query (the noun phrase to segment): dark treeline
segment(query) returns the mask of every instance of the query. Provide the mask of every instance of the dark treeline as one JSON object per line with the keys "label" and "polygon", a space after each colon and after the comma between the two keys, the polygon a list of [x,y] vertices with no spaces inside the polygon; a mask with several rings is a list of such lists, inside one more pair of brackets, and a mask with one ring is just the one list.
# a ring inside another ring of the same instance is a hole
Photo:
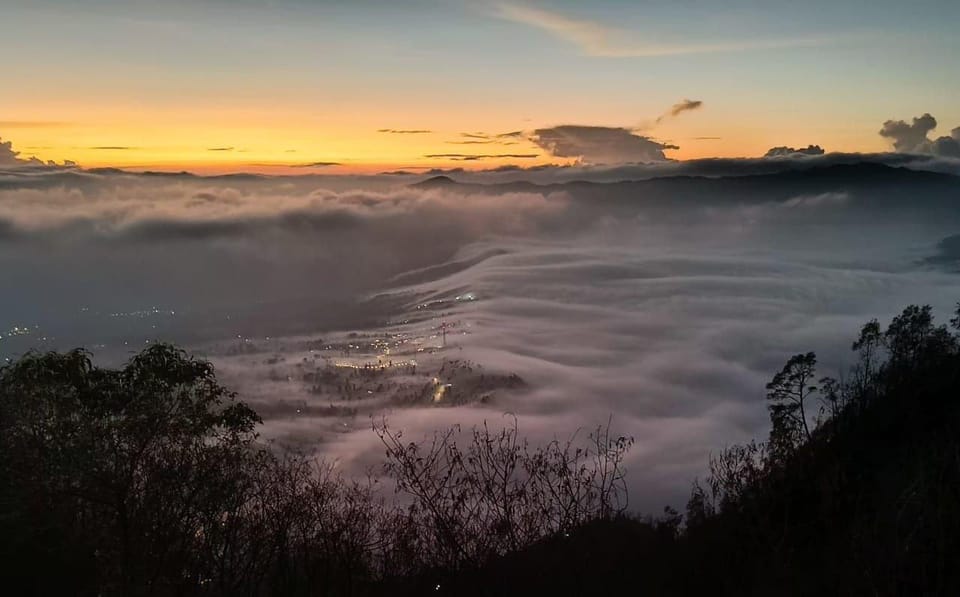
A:
{"label": "dark treeline", "polygon": [[[464,434],[453,428],[423,443],[406,442],[384,423],[373,426],[387,450],[382,479],[344,479],[328,465],[257,442],[258,415],[216,382],[212,366],[168,345],[157,345],[144,350],[120,370],[98,369],[85,352],[29,354],[0,370],[0,585],[22,595],[363,595],[414,591],[425,581],[436,591],[436,579],[523,548],[553,534],[568,533],[589,521],[620,516],[626,508],[622,460],[631,443],[628,438],[610,436],[608,425],[589,435],[588,445],[555,442],[532,449],[519,436],[516,425],[495,431],[483,426]],[[401,498],[395,499],[381,485],[393,486]]]}
{"label": "dark treeline", "polygon": [[884,329],[876,319],[864,325],[852,348],[858,358],[842,379],[816,378],[814,353],[795,355],[766,387],[772,427],[766,443],[729,447],[712,460],[708,483],[695,485],[687,510],[686,529],[678,541],[679,554],[688,562],[699,562],[693,586],[697,591],[713,587],[722,594],[960,595],[960,305],[949,325],[935,325],[930,307],[909,306]]}
{"label": "dark treeline", "polygon": [[391,595],[418,594],[504,595],[523,594],[593,595],[622,590],[651,595],[960,595],[960,309],[949,325],[935,325],[930,308],[910,306],[885,327],[870,321],[853,344],[857,362],[839,379],[818,377],[814,353],[794,355],[766,387],[772,429],[767,439],[724,449],[711,459],[709,476],[695,483],[684,514],[667,507],[659,517],[628,516],[622,459],[633,441],[600,427],[582,441],[528,446],[515,427],[450,430],[421,443],[409,442],[384,423],[374,425],[387,453],[381,479],[347,480],[326,464],[266,447],[256,436],[259,416],[217,383],[211,365],[164,344],[148,348],[119,370],[97,368],[84,351],[27,355],[0,370],[0,583],[17,595]]}
{"label": "dark treeline", "polygon": [[552,537],[526,550],[497,559],[463,584],[462,594],[603,594],[621,591],[652,595],[960,595],[960,305],[948,325],[935,325],[930,307],[909,306],[884,329],[876,320],[867,323],[852,346],[857,360],[841,379],[817,376],[814,353],[794,355],[766,387],[772,429],[766,441],[730,446],[711,458],[708,478],[695,482],[684,516],[668,507],[660,518],[620,518],[583,525],[573,537]]}

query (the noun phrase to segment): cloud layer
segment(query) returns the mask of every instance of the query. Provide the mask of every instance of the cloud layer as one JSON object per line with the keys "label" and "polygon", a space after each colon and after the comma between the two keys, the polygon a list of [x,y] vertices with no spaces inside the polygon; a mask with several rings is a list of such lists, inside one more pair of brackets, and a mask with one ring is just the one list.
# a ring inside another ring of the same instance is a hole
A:
{"label": "cloud layer", "polygon": [[[652,190],[642,193],[627,186],[568,188],[564,196],[547,196],[547,202],[560,201],[555,211],[525,212],[540,225],[465,243],[448,261],[398,279],[387,294],[405,301],[390,325],[370,331],[371,337],[419,338],[435,346],[441,321],[452,328],[447,350],[417,356],[422,379],[448,374],[453,360],[489,375],[518,374],[525,382],[523,388],[493,391],[491,399],[450,409],[417,402],[405,408],[371,399],[370,407],[413,440],[449,424],[501,423],[504,411],[517,415],[524,434],[534,442],[545,442],[603,422],[612,412],[616,431],[637,437],[628,465],[632,505],[651,512],[668,502],[681,507],[694,477],[702,474],[709,454],[730,443],[764,435],[768,426],[762,386],[790,355],[807,349],[819,352],[823,374],[836,374],[850,361],[849,344],[860,324],[873,317],[888,317],[909,302],[931,302],[944,314],[960,294],[960,277],[918,264],[918,246],[933,252],[940,238],[960,226],[960,213],[876,209],[877,198],[855,192],[790,193],[790,183],[763,192],[768,200],[713,201],[715,182],[704,181],[690,194],[672,193],[673,205],[656,202]],[[321,453],[335,456],[346,469],[361,470],[377,461],[380,447],[368,431],[364,402],[322,399],[297,373],[328,353],[305,350],[303,338],[280,339],[263,352],[222,358],[220,368],[265,404],[275,404],[267,423],[268,435],[307,442],[325,438]],[[298,407],[353,409],[345,419],[295,412]],[[459,197],[463,205],[509,191],[495,188]],[[349,333],[322,335],[328,344],[351,340]],[[269,355],[282,355],[287,366],[262,364]]]}
{"label": "cloud layer", "polygon": [[[144,174],[28,166],[5,145],[8,165],[0,169],[0,271],[4,272],[0,328],[38,329],[30,338],[43,348],[88,345],[102,358],[122,359],[150,340],[174,340],[213,359],[223,380],[265,414],[264,437],[305,443],[350,471],[362,471],[382,456],[367,417],[384,415],[411,440],[445,425],[503,421],[512,412],[531,441],[541,443],[614,418],[615,431],[637,437],[628,465],[633,505],[648,511],[683,503],[693,477],[702,473],[709,454],[729,443],[763,435],[767,428],[762,386],[787,357],[798,351],[817,350],[824,374],[836,374],[847,361],[849,342],[865,319],[890,316],[908,302],[931,302],[944,314],[960,296],[960,277],[930,260],[960,228],[956,178],[886,166],[955,169],[955,161],[931,155],[789,154],[782,159],[620,162],[651,149],[630,130],[572,127],[555,150],[601,161],[615,156],[618,166],[574,165],[454,173],[465,185],[442,180],[410,187],[427,176],[406,174],[376,177]],[[419,368],[373,383],[350,370],[332,382],[322,376],[325,365],[343,358],[360,340],[404,339]],[[422,398],[433,377],[454,384],[452,392],[484,391],[454,406]],[[0,357],[26,349],[26,338],[0,339]],[[352,384],[347,399],[333,395],[345,380]],[[440,325],[451,332],[446,349],[440,349]],[[505,382],[514,373],[525,383]]]}
{"label": "cloud layer", "polygon": [[638,33],[624,31],[589,19],[571,16],[555,11],[535,6],[512,3],[500,3],[494,14],[500,18],[525,25],[548,33],[575,45],[587,56],[614,58],[647,57],[742,51],[797,47],[810,47],[830,44],[831,40],[822,36],[771,39],[700,41],[651,41],[637,41]]}
{"label": "cloud layer", "polygon": [[627,128],[577,125],[562,125],[553,127],[536,129],[531,138],[534,143],[556,157],[571,158],[578,158],[586,163],[601,164],[664,162],[668,159],[663,151],[679,147],[658,142],[648,137],[637,134]]}

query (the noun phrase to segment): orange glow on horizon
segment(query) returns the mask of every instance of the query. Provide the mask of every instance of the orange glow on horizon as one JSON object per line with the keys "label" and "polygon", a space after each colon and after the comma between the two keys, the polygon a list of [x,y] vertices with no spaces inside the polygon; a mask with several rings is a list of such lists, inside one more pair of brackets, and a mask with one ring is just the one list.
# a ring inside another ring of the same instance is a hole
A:
{"label": "orange glow on horizon", "polygon": [[[556,157],[526,138],[481,143],[463,135],[469,131],[485,131],[492,134],[518,130],[530,132],[544,124],[490,115],[478,122],[458,122],[462,114],[384,116],[367,109],[349,114],[342,121],[298,111],[276,114],[250,108],[212,111],[207,107],[147,115],[141,112],[119,110],[106,122],[103,111],[76,108],[65,117],[51,118],[58,113],[48,106],[18,113],[20,120],[0,124],[0,137],[13,143],[22,156],[61,162],[68,159],[86,168],[113,167],[132,170],[181,171],[209,174],[245,172],[284,175],[311,174],[372,174],[406,169],[414,173],[435,169],[483,170],[512,164],[523,167],[574,163],[574,159]],[[721,114],[719,123],[696,112],[651,130],[642,129],[637,133],[681,148],[664,152],[670,159],[760,157],[771,147],[781,145],[805,146],[816,142],[828,151],[885,151],[887,145],[867,127],[854,122],[844,128],[809,130],[796,122],[774,127],[759,123],[745,129],[738,114]],[[459,160],[441,156],[449,154],[482,155],[517,154],[537,157],[495,157],[473,160]],[[384,133],[378,129],[392,123],[398,131],[424,131],[428,132]]]}

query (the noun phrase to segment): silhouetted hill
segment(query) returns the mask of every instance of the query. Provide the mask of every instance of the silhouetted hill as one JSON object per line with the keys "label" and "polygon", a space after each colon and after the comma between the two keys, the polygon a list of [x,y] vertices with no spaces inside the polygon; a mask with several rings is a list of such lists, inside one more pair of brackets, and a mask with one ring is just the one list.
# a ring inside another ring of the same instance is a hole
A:
{"label": "silhouetted hill", "polygon": [[438,175],[416,183],[409,185],[413,187],[424,188],[441,187],[446,186],[457,185],[459,184],[455,180],[448,176],[442,175]]}
{"label": "silhouetted hill", "polygon": [[960,176],[915,170],[865,162],[854,164],[842,164],[768,174],[717,177],[677,176],[616,182],[598,182],[578,181],[550,184],[539,184],[527,181],[487,184],[457,182],[445,176],[431,178],[419,183],[419,188],[439,188],[466,195],[476,194],[497,195],[512,193],[533,193],[561,198],[572,202],[572,207],[587,210],[600,210],[609,217],[632,217],[640,210],[659,210],[659,217],[681,217],[678,207],[700,208],[718,206],[796,202],[824,203],[837,214],[848,213],[855,222],[893,212],[921,212],[927,218],[960,218]]}
{"label": "silhouetted hill", "polygon": [[693,203],[700,205],[719,204],[732,202],[751,203],[786,200],[799,196],[847,193],[857,196],[857,200],[868,201],[873,205],[906,205],[904,199],[910,199],[913,206],[920,197],[924,204],[942,203],[960,209],[960,177],[948,174],[916,170],[869,162],[840,164],[774,173],[715,177],[691,176],[670,176],[648,179],[604,183],[583,181],[548,184],[540,184],[524,181],[490,184],[462,183],[445,176],[433,177],[413,186],[429,188],[440,187],[467,194],[536,193],[546,195],[565,191],[576,199],[610,205],[626,202],[651,207],[673,207]]}

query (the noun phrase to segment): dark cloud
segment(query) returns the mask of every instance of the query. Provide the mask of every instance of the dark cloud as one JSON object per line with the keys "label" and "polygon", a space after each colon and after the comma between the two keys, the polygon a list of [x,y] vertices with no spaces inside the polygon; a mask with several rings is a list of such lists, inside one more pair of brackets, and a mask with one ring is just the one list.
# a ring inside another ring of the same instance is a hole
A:
{"label": "dark cloud", "polygon": [[208,148],[207,151],[218,152],[229,152],[234,150],[234,147],[214,147],[212,148]]}
{"label": "dark cloud", "polygon": [[679,149],[675,145],[660,143],[648,137],[636,134],[628,128],[573,125],[560,125],[555,127],[536,129],[530,139],[537,145],[557,157],[578,158],[585,163],[600,164],[663,162],[669,160],[663,152],[667,149]]}
{"label": "dark cloud", "polygon": [[951,130],[951,136],[942,136],[932,141],[931,148],[933,154],[945,157],[960,158],[960,127]]}
{"label": "dark cloud", "polygon": [[785,146],[780,146],[769,149],[763,157],[769,158],[807,156],[819,156],[825,154],[825,150],[818,145],[810,145],[805,148],[797,148]]}
{"label": "dark cloud", "polygon": [[501,140],[521,139],[524,138],[524,132],[519,130],[517,131],[511,131],[503,133],[499,133],[491,134],[483,132],[464,132],[460,134],[460,136],[468,139],[477,140],[480,142],[487,142],[509,144],[509,143]]}
{"label": "dark cloud", "polygon": [[94,146],[87,149],[96,150],[120,151],[135,150],[141,149],[139,147],[125,146]]}
{"label": "dark cloud", "polygon": [[659,123],[669,117],[676,117],[685,112],[696,110],[703,106],[703,101],[697,100],[683,99],[683,100],[675,104],[664,114],[657,118],[656,122]]}
{"label": "dark cloud", "polygon": [[960,127],[953,129],[950,136],[942,136],[932,140],[928,136],[937,126],[937,121],[931,114],[925,112],[922,116],[913,118],[911,124],[901,120],[889,120],[884,123],[878,134],[893,141],[894,148],[897,152],[906,153],[928,154],[952,158],[960,158]]}
{"label": "dark cloud", "polygon": [[943,239],[937,243],[937,253],[924,261],[936,266],[948,268],[956,272],[960,272],[960,234],[953,234]]}
{"label": "dark cloud", "polygon": [[467,145],[495,144],[498,145],[516,145],[519,139],[524,137],[523,131],[511,131],[506,133],[490,134],[483,132],[464,132],[459,135],[467,140],[453,141],[447,141],[448,144]]}
{"label": "dark cloud", "polygon": [[472,139],[471,140],[457,141],[446,141],[447,144],[462,145],[484,145],[493,144],[503,146],[517,145],[519,143],[515,141],[504,141],[497,139],[480,140]]}
{"label": "dark cloud", "polygon": [[428,154],[423,157],[434,159],[448,159],[456,161],[473,161],[489,159],[501,159],[505,158],[512,159],[530,159],[538,157],[540,154],[468,154],[446,153],[444,154]]}
{"label": "dark cloud", "polygon": [[434,132],[430,130],[420,129],[393,129],[385,128],[383,129],[378,129],[377,133],[378,132],[382,133],[395,134],[428,134]]}
{"label": "dark cloud", "polygon": [[343,164],[341,162],[327,161],[319,161],[315,162],[291,165],[290,167],[301,168],[320,168],[337,166],[341,166]]}
{"label": "dark cloud", "polygon": [[684,112],[698,109],[703,106],[703,102],[699,100],[684,99],[672,107],[670,112],[671,116],[676,116]]}
{"label": "dark cloud", "polygon": [[926,113],[921,116],[913,118],[913,123],[909,124],[902,120],[889,120],[884,123],[878,134],[893,141],[894,149],[899,152],[910,153],[926,153],[926,146],[929,142],[927,134],[936,128],[937,122],[932,115]]}

